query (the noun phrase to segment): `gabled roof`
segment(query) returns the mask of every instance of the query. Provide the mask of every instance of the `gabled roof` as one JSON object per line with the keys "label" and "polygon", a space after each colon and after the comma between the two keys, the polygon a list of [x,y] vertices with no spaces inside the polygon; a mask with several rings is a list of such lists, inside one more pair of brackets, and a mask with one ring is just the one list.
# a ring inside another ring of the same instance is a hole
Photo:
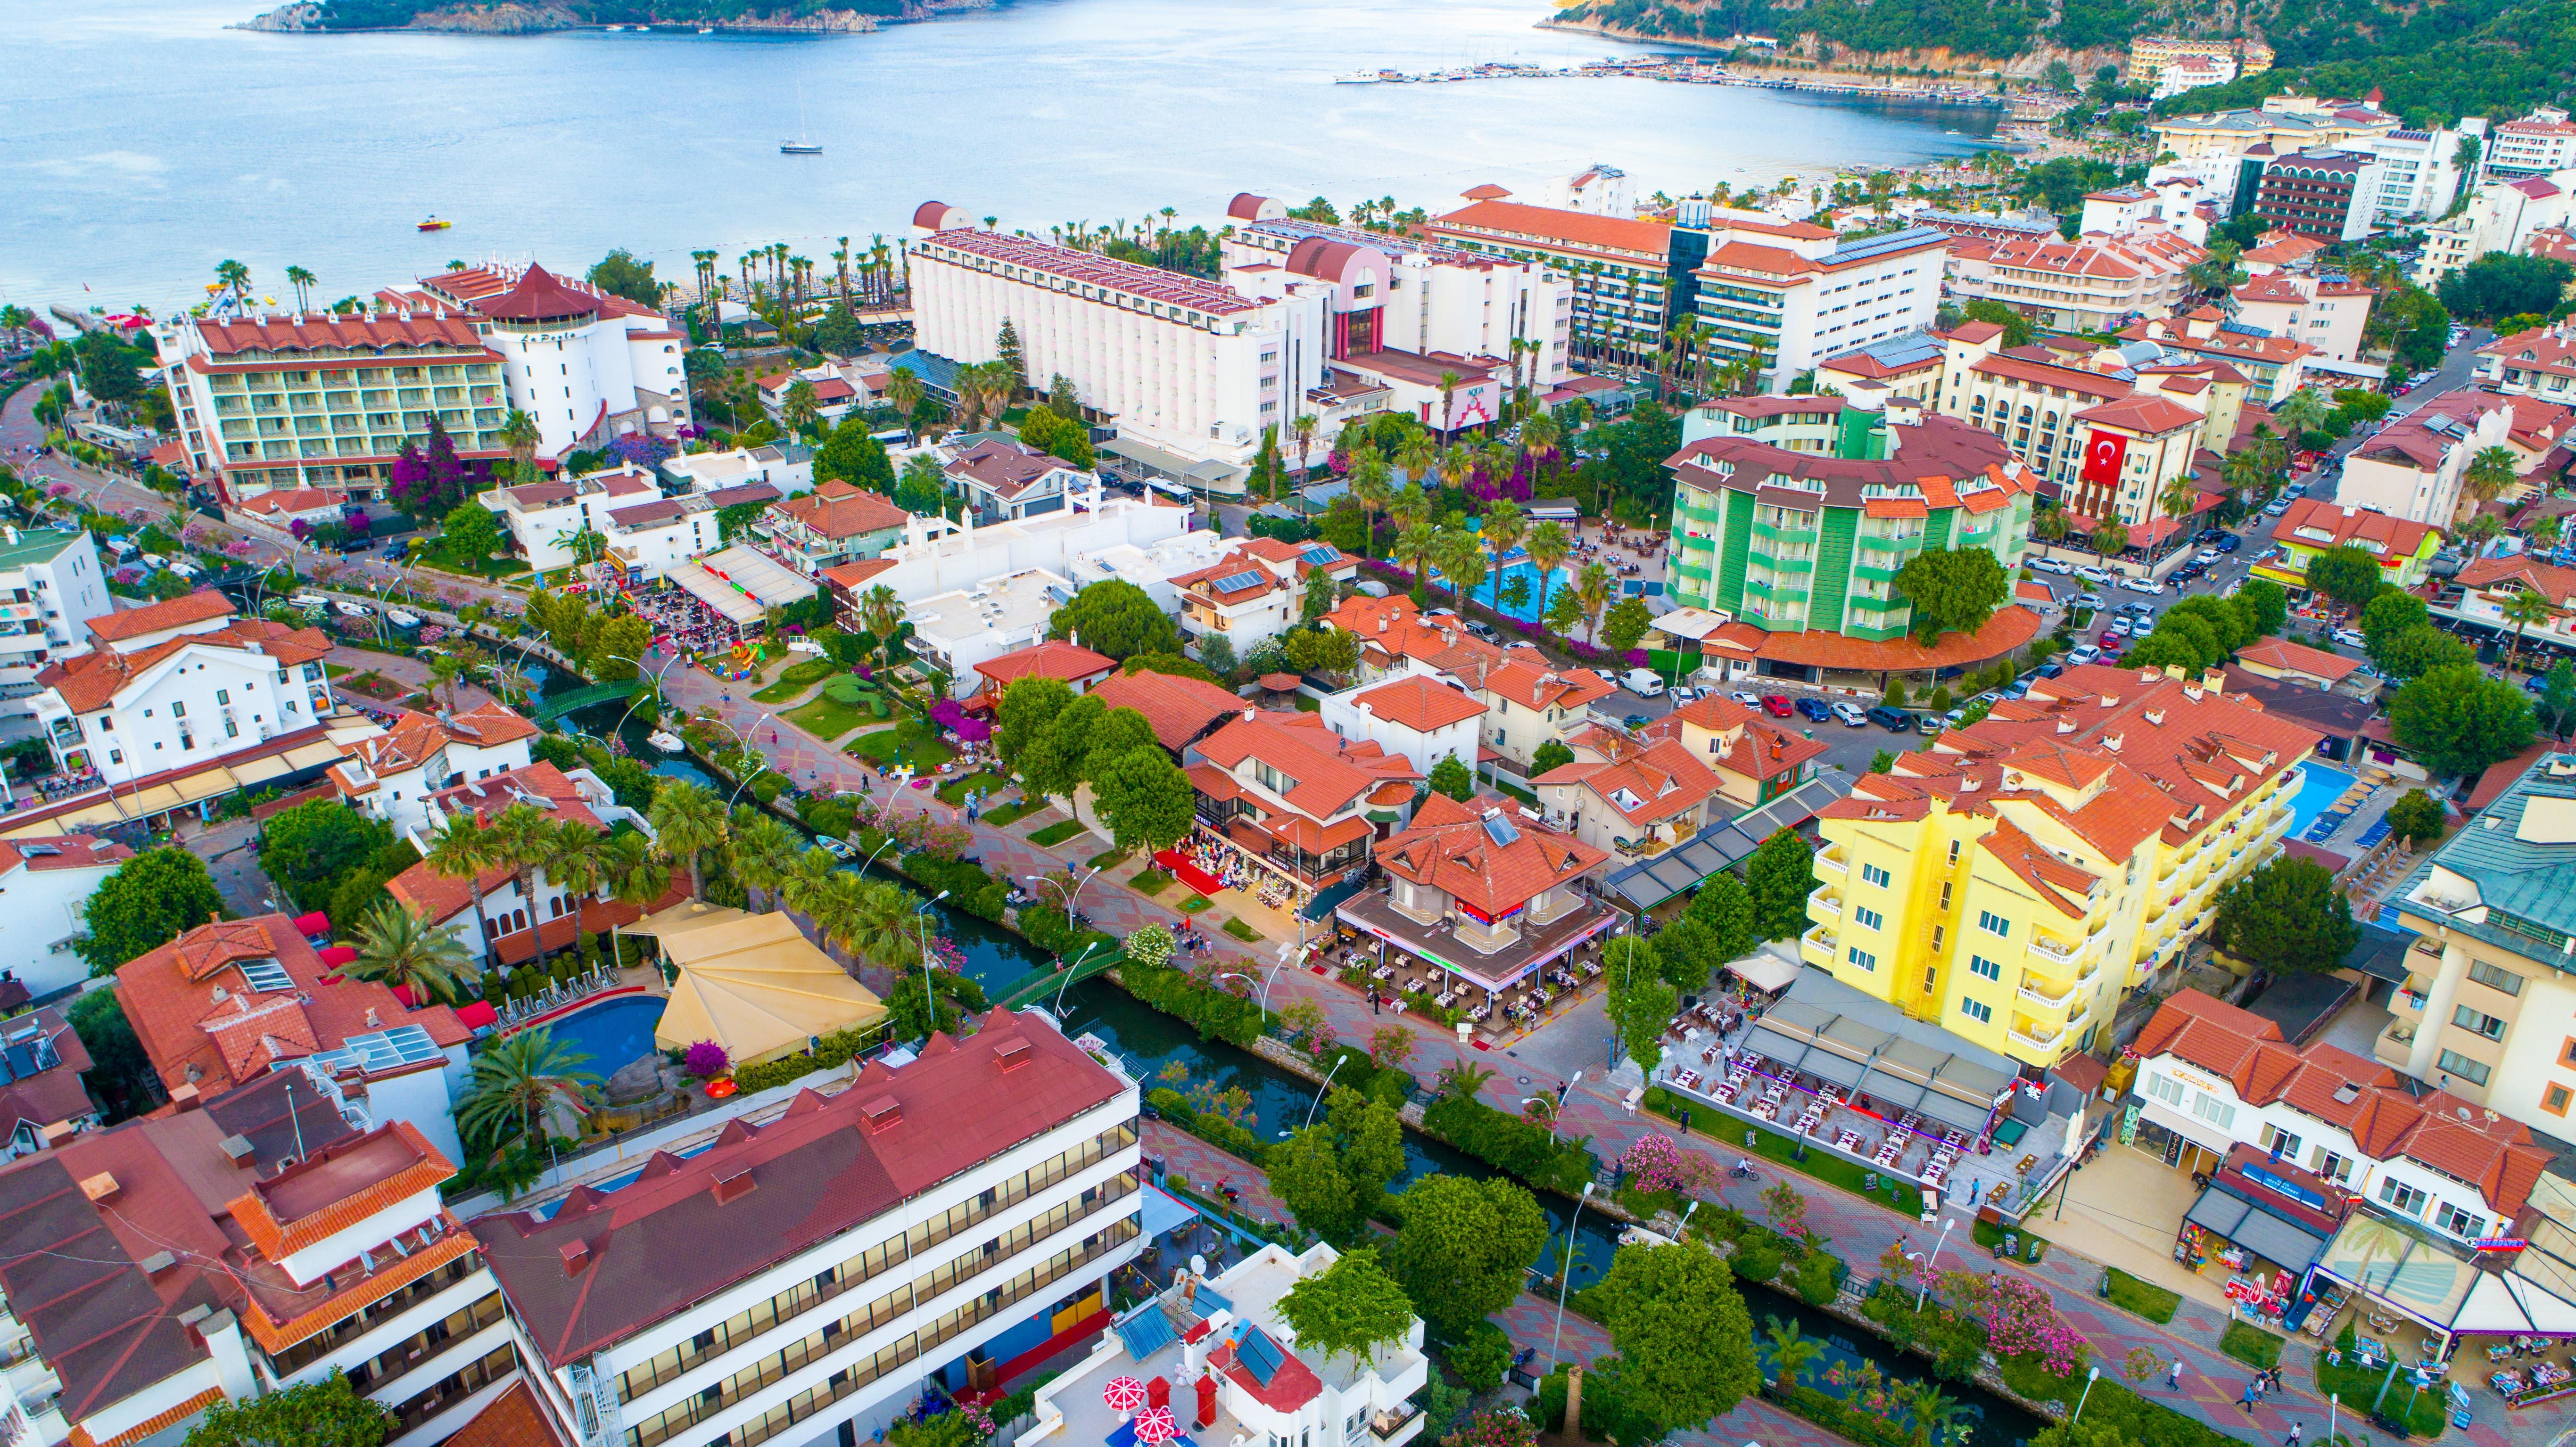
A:
{"label": "gabled roof", "polygon": [[280,667],[318,661],[328,654],[332,644],[318,628],[297,629],[265,619],[236,619],[223,628],[204,632],[184,633],[124,653],[105,647],[53,661],[37,674],[37,683],[55,689],[73,711],[88,712],[108,707],[119,692],[156,665],[193,646],[246,652],[267,658]]}
{"label": "gabled roof", "polygon": [[834,479],[823,483],[813,492],[772,504],[769,511],[791,519],[825,538],[842,540],[904,527],[911,515],[880,494]]}
{"label": "gabled roof", "polygon": [[476,302],[476,309],[490,319],[526,322],[568,320],[595,315],[602,309],[598,294],[567,283],[533,262],[505,294]]}
{"label": "gabled roof", "polygon": [[1532,244],[1649,254],[1660,260],[1670,250],[1670,223],[1616,218],[1583,212],[1494,199],[1474,201],[1457,211],[1433,218],[1428,227],[1435,235],[1458,233],[1492,237],[1506,244],[1524,239]]}
{"label": "gabled roof", "polygon": [[2347,677],[2361,666],[2360,661],[2281,639],[2265,638],[2239,650],[2238,661],[2274,668],[2282,671],[2320,677],[2331,683]]}
{"label": "gabled roof", "polygon": [[[2428,538],[2438,543],[2440,531],[2431,525],[2360,508],[2346,507],[2326,499],[2302,498],[2293,502],[2274,528],[2274,540],[2323,550],[2354,543],[2389,560],[2411,558],[2421,552]],[[2301,536],[2307,531],[2323,532],[2324,538]]]}
{"label": "gabled roof", "polygon": [[1089,691],[1111,709],[1132,708],[1145,718],[1164,747],[1178,753],[1211,729],[1217,722],[1245,710],[1244,700],[1227,689],[1197,678],[1139,669],[1114,675]]}
{"label": "gabled roof", "polygon": [[1630,826],[1641,827],[1675,817],[1695,809],[1720,792],[1720,782],[1713,771],[1676,738],[1662,738],[1642,745],[1605,729],[1590,726],[1568,740],[1579,754],[1594,751],[1600,760],[1566,763],[1532,779],[1533,786],[1571,785],[1587,791]]}
{"label": "gabled roof", "polygon": [[95,642],[106,644],[235,615],[236,608],[224,594],[213,590],[202,590],[136,608],[119,609],[89,620],[86,626]]}
{"label": "gabled roof", "polygon": [[1480,718],[1486,711],[1484,704],[1452,684],[1417,674],[1361,691],[1352,698],[1353,706],[1378,718],[1424,734]]}
{"label": "gabled roof", "polygon": [[1326,820],[1358,800],[1371,786],[1387,778],[1417,778],[1420,772],[1400,756],[1387,755],[1374,744],[1353,744],[1330,731],[1315,714],[1248,711],[1248,715],[1224,725],[1199,745],[1202,756],[1229,772],[1250,758],[1265,763],[1294,782],[1282,797],[1291,807],[1317,821]]}
{"label": "gabled roof", "polygon": [[1061,640],[1048,640],[977,663],[974,670],[1001,685],[1032,676],[1056,679],[1070,683],[1106,674],[1118,667],[1115,659]]}

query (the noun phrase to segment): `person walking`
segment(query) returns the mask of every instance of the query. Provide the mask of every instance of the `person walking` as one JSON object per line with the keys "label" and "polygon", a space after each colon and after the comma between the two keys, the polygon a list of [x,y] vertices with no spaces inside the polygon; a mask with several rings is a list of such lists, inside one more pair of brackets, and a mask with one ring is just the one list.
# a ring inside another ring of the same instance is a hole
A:
{"label": "person walking", "polygon": [[2304,1429],[2303,1423],[2294,1423],[2292,1428],[2286,1440],[2285,1447],[2301,1447]]}
{"label": "person walking", "polygon": [[2259,1379],[2249,1379],[2243,1391],[2240,1401],[2240,1405],[2248,1416],[2252,1416],[2253,1406],[2259,1392]]}
{"label": "person walking", "polygon": [[2177,1356],[2170,1365],[2168,1372],[2168,1389],[2178,1391],[2185,1366],[2184,1362]]}

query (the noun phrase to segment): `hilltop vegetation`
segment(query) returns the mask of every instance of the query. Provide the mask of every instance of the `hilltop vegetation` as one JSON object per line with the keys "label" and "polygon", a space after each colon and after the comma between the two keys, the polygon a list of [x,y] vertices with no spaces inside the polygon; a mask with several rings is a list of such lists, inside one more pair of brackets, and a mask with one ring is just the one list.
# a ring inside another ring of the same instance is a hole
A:
{"label": "hilltop vegetation", "polygon": [[2276,53],[2274,71],[2164,102],[2162,111],[2251,104],[2293,79],[2336,94],[2360,95],[2376,84],[2411,121],[2449,120],[2465,113],[2507,117],[2562,95],[2576,66],[2576,0],[2249,0],[2230,11],[2242,25],[2227,25],[2212,8],[2176,0],[2066,0],[2054,10],[2047,0],[1815,0],[1803,5],[1776,5],[1766,0],[1588,0],[1560,14],[1559,21],[1644,37],[1723,47],[1737,35],[1762,34],[1787,42],[1810,40],[1821,57],[1866,65],[1872,56],[1949,54],[1953,65],[2006,65],[2044,51],[2118,51],[2138,35],[2260,36]]}
{"label": "hilltop vegetation", "polygon": [[610,24],[724,25],[836,30],[869,29],[875,22],[937,7],[903,0],[301,0],[258,17],[253,28],[288,30],[343,30],[413,28],[518,33]]}

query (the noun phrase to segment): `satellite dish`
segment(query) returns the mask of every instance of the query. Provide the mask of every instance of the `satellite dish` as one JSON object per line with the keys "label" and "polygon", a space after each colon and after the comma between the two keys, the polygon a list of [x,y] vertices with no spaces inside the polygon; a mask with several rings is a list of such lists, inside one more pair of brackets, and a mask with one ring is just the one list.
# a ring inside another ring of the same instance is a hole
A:
{"label": "satellite dish", "polygon": [[1194,1252],[1190,1259],[1190,1269],[1194,1275],[1204,1278],[1207,1273],[1207,1266],[1204,1256]]}

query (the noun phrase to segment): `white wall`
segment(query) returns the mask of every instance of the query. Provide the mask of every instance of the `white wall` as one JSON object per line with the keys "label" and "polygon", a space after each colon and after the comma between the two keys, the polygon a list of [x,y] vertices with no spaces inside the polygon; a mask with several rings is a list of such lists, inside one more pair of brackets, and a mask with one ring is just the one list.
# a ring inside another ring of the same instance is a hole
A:
{"label": "white wall", "polygon": [[37,998],[81,983],[89,977],[87,966],[69,949],[69,941],[86,929],[81,914],[90,896],[114,869],[112,865],[37,870],[23,864],[0,876],[0,957]]}
{"label": "white wall", "polygon": [[1364,687],[1324,696],[1320,704],[1321,720],[1334,732],[1353,741],[1372,741],[1412,762],[1426,777],[1442,758],[1456,757],[1475,773],[1480,715],[1427,733],[1378,716],[1357,702],[1357,695],[1368,690]]}
{"label": "white wall", "polygon": [[[79,723],[93,765],[109,783],[120,783],[169,769],[199,764],[253,746],[265,738],[311,727],[329,713],[329,682],[319,661],[286,670],[289,680],[281,685],[276,661],[235,646],[190,645],[157,662],[127,684],[109,709],[80,716]],[[38,710],[49,717],[69,714],[59,695],[47,692]]]}

